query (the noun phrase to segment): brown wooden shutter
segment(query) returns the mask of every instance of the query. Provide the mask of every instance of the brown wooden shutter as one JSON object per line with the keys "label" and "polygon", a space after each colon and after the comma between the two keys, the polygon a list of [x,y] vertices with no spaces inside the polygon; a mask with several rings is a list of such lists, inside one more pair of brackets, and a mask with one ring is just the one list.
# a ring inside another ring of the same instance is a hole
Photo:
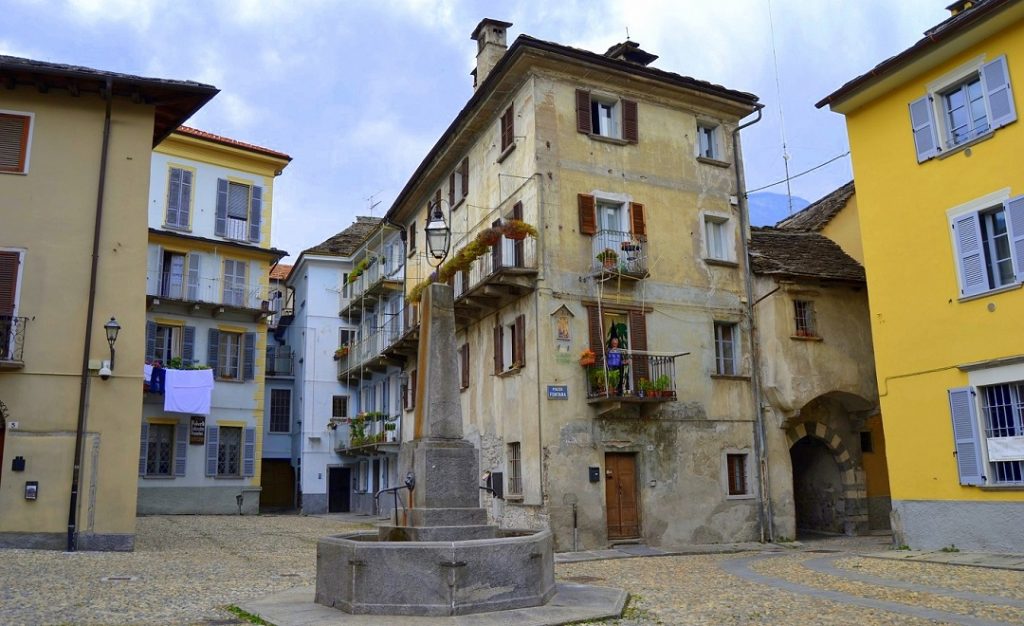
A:
{"label": "brown wooden shutter", "polygon": [[[492,259],[492,266],[491,271],[494,272],[498,270],[502,267],[502,246],[504,242],[504,237],[500,237],[491,249]],[[492,222],[492,227],[496,228],[501,226],[501,219]]]}
{"label": "brown wooden shutter", "polygon": [[601,358],[604,352],[602,346],[604,342],[599,311],[597,305],[591,305],[586,307],[588,316],[589,342],[589,346],[598,358]]}
{"label": "brown wooden shutter", "polygon": [[460,350],[461,360],[460,366],[461,368],[461,384],[462,388],[466,388],[470,385],[469,352],[469,344],[467,343],[462,345]]}
{"label": "brown wooden shutter", "polygon": [[[514,267],[524,267],[525,251],[525,241],[521,239],[519,240],[515,240],[513,244],[514,252]],[[522,202],[517,202],[513,205],[512,212],[512,219],[523,220],[523,207]]]}
{"label": "brown wooden shutter", "polygon": [[469,168],[468,157],[462,161],[460,169],[461,181],[462,186],[461,189],[463,199],[468,195],[469,187]]}
{"label": "brown wooden shutter", "polygon": [[637,102],[628,100],[622,100],[623,134],[623,139],[634,144],[638,142],[638,117]]}
{"label": "brown wooden shutter", "polygon": [[[629,317],[630,333],[629,337],[630,343],[629,347],[631,350],[646,351],[648,348],[646,322],[644,311],[635,309],[629,311]],[[646,355],[640,355],[632,358],[633,372],[633,379],[638,382],[640,378],[650,378],[648,358]]]}
{"label": "brown wooden shutter", "polygon": [[512,105],[510,106],[501,117],[501,146],[502,152],[514,142],[514,117]]}
{"label": "brown wooden shutter", "polygon": [[525,315],[520,315],[516,317],[514,325],[514,333],[513,362],[521,365],[525,365],[526,342],[525,339]]}
{"label": "brown wooden shutter", "polygon": [[630,215],[633,235],[637,235],[646,236],[646,229],[644,209],[644,205],[639,203],[634,203],[630,202]]}
{"label": "brown wooden shutter", "polygon": [[8,316],[14,314],[15,298],[17,291],[17,283],[18,269],[20,258],[20,253],[12,251],[0,251],[0,315],[4,315]]}
{"label": "brown wooden shutter", "polygon": [[495,374],[500,374],[503,370],[502,346],[503,342],[503,330],[500,323],[494,327],[493,332],[494,364],[494,370]]}
{"label": "brown wooden shutter", "polygon": [[454,170],[449,177],[449,195],[448,193],[449,200],[449,204],[454,207],[455,201],[455,182],[456,178]]}
{"label": "brown wooden shutter", "polygon": [[592,134],[591,106],[590,93],[586,91],[577,89],[576,94],[577,129],[579,133]]}
{"label": "brown wooden shutter", "polygon": [[417,371],[413,369],[410,373],[409,382],[410,393],[409,406],[410,409],[414,409],[416,405],[417,383]]}
{"label": "brown wooden shutter", "polygon": [[579,233],[585,235],[594,235],[597,231],[596,202],[594,195],[584,194],[578,194],[579,226]]}
{"label": "brown wooden shutter", "polygon": [[30,125],[28,116],[9,114],[0,114],[0,171],[21,172],[25,171],[25,161],[27,153],[28,137]]}

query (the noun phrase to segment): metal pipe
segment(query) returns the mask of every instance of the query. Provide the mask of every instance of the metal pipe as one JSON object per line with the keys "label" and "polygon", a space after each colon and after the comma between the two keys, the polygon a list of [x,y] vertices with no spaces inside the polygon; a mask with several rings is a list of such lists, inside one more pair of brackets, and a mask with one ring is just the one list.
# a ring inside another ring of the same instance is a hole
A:
{"label": "metal pipe", "polygon": [[67,539],[67,552],[77,551],[77,515],[83,441],[87,414],[87,401],[89,390],[89,359],[91,347],[91,334],[94,316],[100,238],[111,121],[112,103],[112,80],[109,76],[106,80],[105,94],[106,102],[95,215],[89,288],[81,373],[81,384],[79,398],[73,466],[69,504]]}
{"label": "metal pipe", "polygon": [[761,121],[764,105],[758,104],[756,111],[756,118],[744,124],[740,124],[732,131],[734,152],[734,172],[740,217],[740,237],[744,266],[744,278],[746,301],[746,307],[751,345],[751,384],[754,409],[754,443],[758,481],[758,495],[759,501],[758,514],[760,537],[762,542],[774,540],[770,493],[768,486],[768,465],[766,447],[766,437],[762,406],[762,396],[760,382],[760,354],[758,346],[757,329],[754,317],[753,279],[750,263],[748,235],[749,225],[748,205],[744,185],[739,145],[739,131]]}

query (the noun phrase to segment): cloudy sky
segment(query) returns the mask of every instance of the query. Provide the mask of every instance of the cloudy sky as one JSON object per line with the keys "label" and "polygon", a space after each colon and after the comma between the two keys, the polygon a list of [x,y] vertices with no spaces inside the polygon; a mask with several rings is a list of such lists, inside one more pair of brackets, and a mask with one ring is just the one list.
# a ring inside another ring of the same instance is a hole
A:
{"label": "cloudy sky", "polygon": [[[509,41],[523,34],[600,52],[629,37],[660,57],[653,66],[757,94],[766,107],[764,121],[743,132],[748,188],[755,189],[785,178],[781,129],[784,121],[791,174],[796,174],[848,151],[843,117],[812,105],[841,84],[916,41],[925,29],[945,18],[947,0],[532,0],[507,4],[472,0],[201,0],[0,0],[0,53],[157,77],[195,80],[216,85],[222,92],[189,122],[191,126],[289,153],[294,160],[277,182],[273,242],[293,255],[347,226],[356,214],[368,214],[371,200],[380,202],[373,214],[383,214],[425,154],[469,98],[476,47],[468,35],[483,16],[514,22]],[[792,182],[793,194],[813,201],[853,177],[848,156]],[[772,24],[779,72],[774,70]],[[768,190],[786,193],[784,184]]]}

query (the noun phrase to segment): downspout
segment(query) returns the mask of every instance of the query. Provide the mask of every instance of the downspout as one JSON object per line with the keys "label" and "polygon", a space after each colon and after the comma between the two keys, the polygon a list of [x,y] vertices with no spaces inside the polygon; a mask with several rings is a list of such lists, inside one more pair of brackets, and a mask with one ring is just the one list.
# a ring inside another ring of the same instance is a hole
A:
{"label": "downspout", "polygon": [[749,210],[746,196],[739,145],[739,131],[761,121],[764,105],[758,104],[755,119],[740,125],[732,131],[734,151],[734,170],[737,198],[739,206],[742,256],[744,261],[744,277],[746,308],[751,345],[751,384],[754,413],[754,443],[758,486],[758,517],[761,543],[774,541],[770,492],[768,482],[768,464],[766,446],[766,436],[762,404],[762,397],[760,375],[760,353],[754,316],[753,280],[750,261],[748,236],[749,228]]}
{"label": "downspout", "polygon": [[69,506],[67,541],[67,552],[77,551],[77,515],[83,441],[87,414],[87,401],[89,389],[89,359],[91,347],[91,331],[93,325],[95,302],[100,238],[111,121],[112,97],[112,79],[107,77],[105,88],[105,96],[106,102],[95,216],[86,322],[84,336],[80,390]]}

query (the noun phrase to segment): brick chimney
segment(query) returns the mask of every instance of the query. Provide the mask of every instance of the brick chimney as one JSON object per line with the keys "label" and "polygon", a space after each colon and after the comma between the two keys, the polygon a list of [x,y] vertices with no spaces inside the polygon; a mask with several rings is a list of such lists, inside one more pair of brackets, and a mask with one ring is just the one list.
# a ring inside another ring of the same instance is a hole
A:
{"label": "brick chimney", "polygon": [[513,24],[485,17],[476,27],[471,35],[471,39],[477,41],[478,47],[476,68],[470,73],[474,78],[474,89],[483,82],[507,50],[507,44],[506,29]]}

